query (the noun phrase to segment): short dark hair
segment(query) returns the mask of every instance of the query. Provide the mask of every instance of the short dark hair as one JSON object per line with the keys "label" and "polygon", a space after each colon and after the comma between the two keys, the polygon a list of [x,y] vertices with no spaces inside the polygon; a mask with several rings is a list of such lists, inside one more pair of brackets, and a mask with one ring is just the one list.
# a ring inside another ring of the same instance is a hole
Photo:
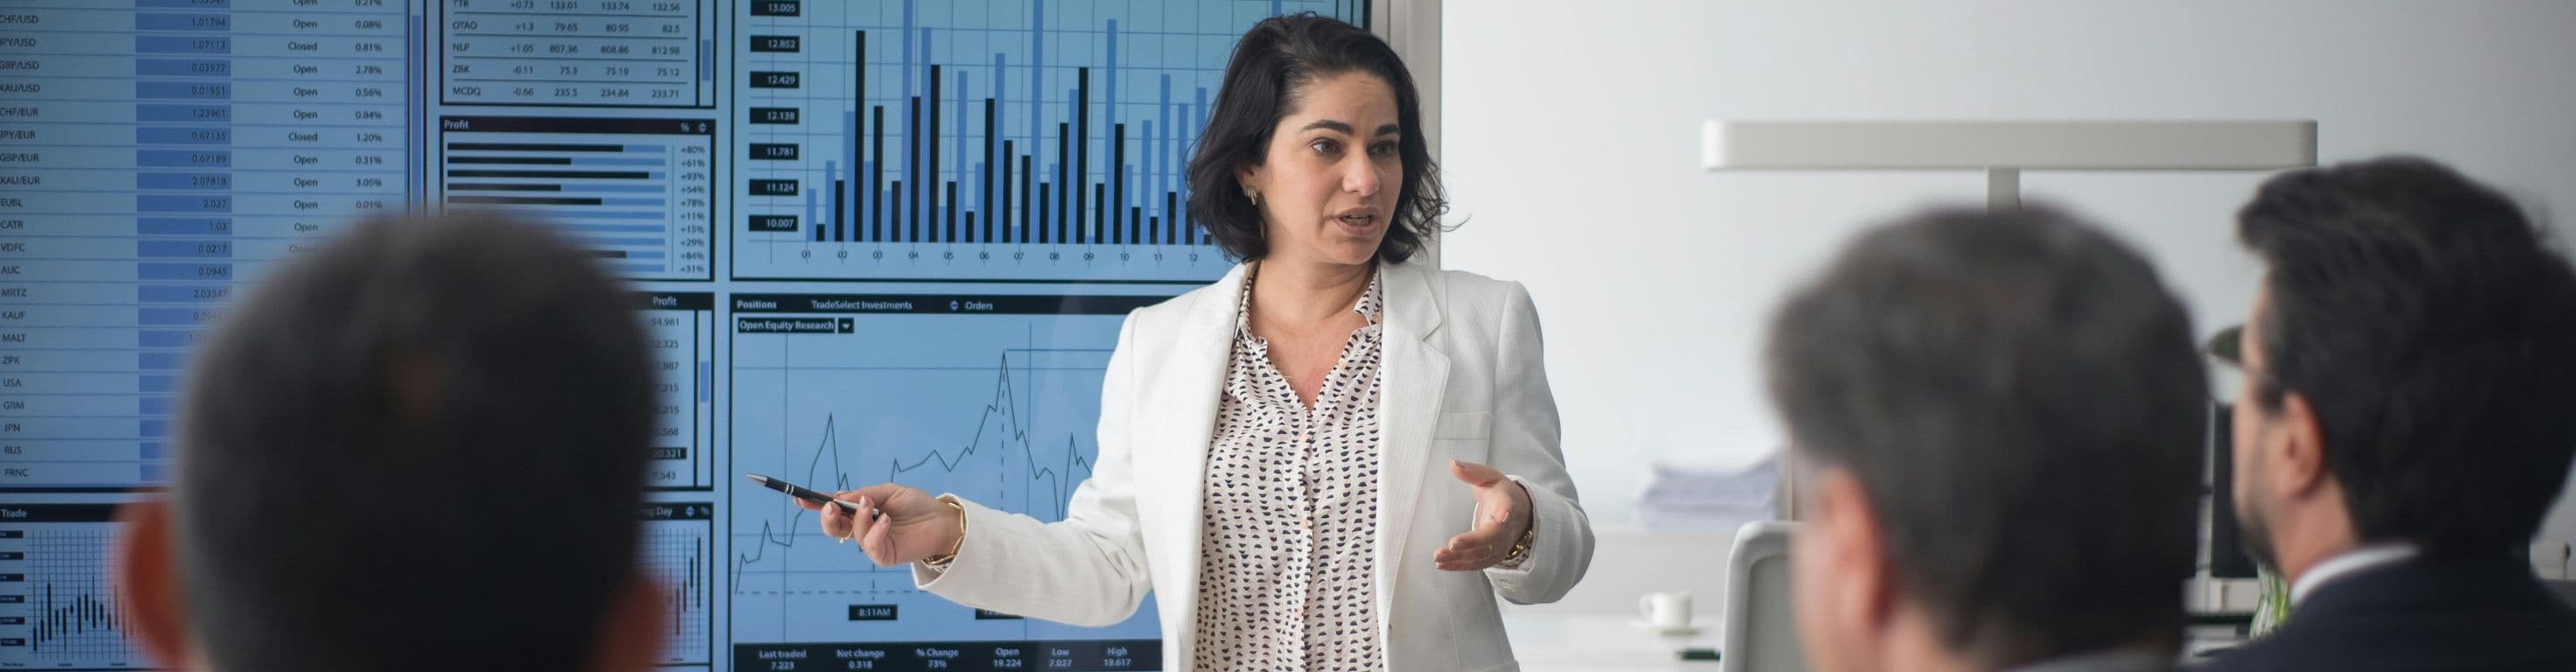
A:
{"label": "short dark hair", "polygon": [[1207,123],[1187,169],[1189,213],[1231,258],[1260,259],[1269,252],[1260,211],[1243,195],[1236,168],[1262,164],[1276,125],[1295,108],[1297,88],[1334,75],[1357,72],[1375,76],[1393,89],[1401,131],[1397,144],[1403,169],[1397,206],[1376,256],[1386,262],[1403,262],[1425,245],[1446,209],[1444,193],[1425,136],[1419,95],[1407,68],[1389,44],[1365,30],[1336,19],[1305,13],[1266,19],[1254,25],[1237,43]]}
{"label": "short dark hair", "polygon": [[578,669],[590,658],[612,599],[636,577],[637,524],[649,444],[652,375],[635,300],[589,256],[537,226],[486,213],[365,222],[266,277],[223,321],[187,373],[174,502],[189,618],[212,668],[231,670],[321,670]]}
{"label": "short dark hair", "polygon": [[2434,550],[2505,551],[2529,542],[2564,482],[2576,447],[2576,282],[2567,260],[2546,247],[2540,231],[2510,199],[2444,166],[2418,157],[2390,157],[2281,174],[2265,182],[2238,215],[2240,240],[2268,264],[2269,307],[2258,317],[2267,376],[2257,381],[2254,402],[2275,411],[2288,391],[2296,390],[2314,411],[2323,439],[2325,464],[2342,489],[2357,537],[2366,542],[2404,539]]}
{"label": "short dark hair", "polygon": [[2206,383],[2185,312],[2144,258],[2093,227],[2052,209],[2036,207],[2008,213],[1936,209],[1869,231],[1842,253],[1824,275],[1792,296],[1778,313],[1767,347],[1770,389],[1802,460],[1851,472],[1867,493],[1903,591],[1925,605],[1947,647],[1985,663],[2002,667],[2070,653],[2180,638],[2183,582],[2194,572]]}

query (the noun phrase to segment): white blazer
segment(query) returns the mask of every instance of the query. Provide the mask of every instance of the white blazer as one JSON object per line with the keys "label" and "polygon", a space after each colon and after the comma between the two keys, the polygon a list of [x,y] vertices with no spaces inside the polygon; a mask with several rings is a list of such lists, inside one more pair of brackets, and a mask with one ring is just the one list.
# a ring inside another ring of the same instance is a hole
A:
{"label": "white blazer", "polygon": [[[1493,596],[1519,603],[1555,602],[1580,580],[1592,555],[1593,538],[1560,453],[1559,420],[1543,368],[1539,320],[1522,286],[1462,272],[1393,263],[1380,268],[1384,307],[1376,600],[1390,671],[1517,670]],[[919,587],[963,605],[1079,625],[1108,625],[1129,618],[1149,592],[1158,599],[1165,669],[1188,670],[1194,654],[1204,471],[1232,345],[1244,265],[1223,280],[1129,315],[1105,375],[1095,471],[1073,494],[1064,521],[1051,523],[966,502],[967,532],[954,561],[942,574],[914,566]],[[1525,485],[1533,504],[1535,540],[1519,569],[1454,572],[1436,569],[1432,555],[1451,537],[1469,530],[1475,505],[1470,488],[1449,473],[1447,458],[1487,463]]]}

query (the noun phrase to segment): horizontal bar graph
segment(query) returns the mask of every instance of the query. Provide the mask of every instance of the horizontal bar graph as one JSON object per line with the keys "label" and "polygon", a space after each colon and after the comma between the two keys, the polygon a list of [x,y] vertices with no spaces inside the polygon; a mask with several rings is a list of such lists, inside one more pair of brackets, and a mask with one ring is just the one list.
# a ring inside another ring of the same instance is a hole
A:
{"label": "horizontal bar graph", "polygon": [[711,280],[715,124],[710,121],[560,118],[450,117],[441,118],[440,205],[451,208],[499,208],[539,217],[596,254],[604,266],[627,278],[651,280]]}

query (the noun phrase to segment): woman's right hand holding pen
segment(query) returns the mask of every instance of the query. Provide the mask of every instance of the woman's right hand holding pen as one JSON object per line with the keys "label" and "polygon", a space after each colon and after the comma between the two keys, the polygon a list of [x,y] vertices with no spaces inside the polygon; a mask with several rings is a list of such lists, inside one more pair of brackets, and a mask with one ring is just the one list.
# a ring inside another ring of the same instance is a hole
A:
{"label": "woman's right hand holding pen", "polygon": [[799,499],[793,500],[806,509],[819,511],[823,534],[842,541],[857,540],[862,551],[878,566],[895,566],[937,557],[951,557],[963,540],[963,510],[926,492],[898,484],[886,483],[832,494],[833,499],[856,506],[856,514],[841,506],[829,506]]}

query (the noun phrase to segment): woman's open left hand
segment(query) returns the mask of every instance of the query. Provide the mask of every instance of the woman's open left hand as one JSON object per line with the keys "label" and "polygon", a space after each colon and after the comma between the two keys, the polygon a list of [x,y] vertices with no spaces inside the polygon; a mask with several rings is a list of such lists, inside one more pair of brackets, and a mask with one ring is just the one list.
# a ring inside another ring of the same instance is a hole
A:
{"label": "woman's open left hand", "polygon": [[1452,459],[1450,463],[1453,474],[1472,488],[1477,504],[1473,528],[1452,538],[1433,556],[1438,569],[1450,571],[1477,571],[1491,567],[1503,561],[1531,524],[1531,500],[1525,488],[1489,466]]}

